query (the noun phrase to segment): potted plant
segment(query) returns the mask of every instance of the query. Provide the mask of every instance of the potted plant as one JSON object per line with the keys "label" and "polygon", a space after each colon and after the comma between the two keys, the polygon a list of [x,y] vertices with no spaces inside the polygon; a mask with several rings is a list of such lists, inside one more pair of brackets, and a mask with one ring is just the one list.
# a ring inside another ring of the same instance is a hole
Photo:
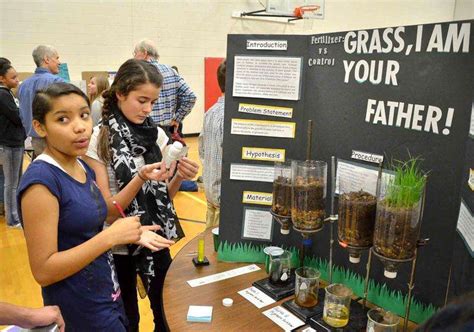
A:
{"label": "potted plant", "polygon": [[390,259],[397,260],[407,260],[413,258],[418,239],[421,222],[420,217],[426,182],[426,174],[420,168],[420,158],[412,158],[405,162],[398,161],[391,165],[395,175],[380,189],[380,191],[377,201],[377,207],[374,237],[374,248],[377,254]]}

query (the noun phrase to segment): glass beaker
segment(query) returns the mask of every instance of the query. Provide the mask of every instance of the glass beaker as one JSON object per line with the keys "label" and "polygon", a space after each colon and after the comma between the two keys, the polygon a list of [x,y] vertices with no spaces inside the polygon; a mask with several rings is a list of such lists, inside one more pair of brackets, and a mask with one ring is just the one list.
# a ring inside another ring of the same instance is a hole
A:
{"label": "glass beaker", "polygon": [[386,311],[381,308],[374,308],[369,310],[367,314],[368,319],[366,332],[397,332],[400,318],[396,315],[388,311]]}
{"label": "glass beaker", "polygon": [[303,230],[318,230],[322,228],[325,217],[325,203],[326,193],[327,171],[327,163],[323,161],[292,161],[292,207],[291,214],[294,227]]}
{"label": "glass beaker", "polygon": [[272,211],[276,214],[280,216],[291,216],[291,161],[287,161],[285,162],[276,162],[274,166],[273,196],[272,205]]}
{"label": "glass beaker", "polygon": [[284,250],[282,248],[274,246],[264,247],[263,251],[265,255],[265,269],[267,274],[269,274],[270,261],[270,257],[272,254],[276,256],[278,256],[282,254]]}
{"label": "glass beaker", "polygon": [[336,328],[343,327],[347,325],[349,321],[350,308],[351,298],[353,294],[351,289],[342,284],[331,284],[325,288],[325,296],[323,314],[323,320],[329,325]]}
{"label": "glass beaker", "polygon": [[284,250],[280,255],[276,255],[274,250],[270,255],[269,278],[270,283],[277,286],[283,286],[289,284],[290,279],[291,267],[291,254],[288,250]]}
{"label": "glass beaker", "polygon": [[321,274],[319,271],[311,267],[301,267],[295,270],[296,277],[295,288],[295,303],[300,306],[309,308],[315,306],[318,302],[319,279]]}

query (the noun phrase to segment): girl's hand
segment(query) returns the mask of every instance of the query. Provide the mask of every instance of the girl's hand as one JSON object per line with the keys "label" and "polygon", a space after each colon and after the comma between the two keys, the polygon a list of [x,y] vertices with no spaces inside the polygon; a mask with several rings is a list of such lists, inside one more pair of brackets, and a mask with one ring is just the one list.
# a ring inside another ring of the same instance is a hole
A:
{"label": "girl's hand", "polygon": [[185,180],[192,180],[197,174],[199,169],[199,165],[194,161],[186,157],[184,157],[179,160],[179,162],[177,166],[177,175],[184,179]]}
{"label": "girl's hand", "polygon": [[170,168],[167,170],[164,162],[156,162],[158,163],[148,164],[140,168],[138,175],[142,180],[167,181],[174,172],[177,163],[172,163]]}
{"label": "girl's hand", "polygon": [[103,232],[106,232],[109,240],[110,246],[113,246],[123,244],[128,244],[135,243],[139,241],[142,233],[141,226],[139,221],[139,217],[134,216],[132,217],[122,218],[118,219],[108,228]]}
{"label": "girl's hand", "polygon": [[174,244],[174,241],[169,240],[153,232],[162,228],[158,225],[154,225],[152,226],[141,226],[142,233],[140,239],[136,244],[147,248],[154,252],[162,249],[167,248]]}

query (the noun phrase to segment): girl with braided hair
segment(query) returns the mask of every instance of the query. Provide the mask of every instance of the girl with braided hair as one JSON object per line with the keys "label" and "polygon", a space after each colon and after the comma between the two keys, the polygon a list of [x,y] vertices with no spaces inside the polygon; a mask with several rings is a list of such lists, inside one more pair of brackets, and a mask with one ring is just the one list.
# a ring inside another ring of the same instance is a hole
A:
{"label": "girl with braided hair", "polygon": [[[97,174],[97,182],[109,208],[109,222],[118,217],[119,213],[112,202],[117,202],[124,207],[127,215],[141,215],[140,219],[141,225],[161,225],[159,234],[172,242],[184,237],[172,200],[183,180],[194,178],[198,170],[197,163],[185,157],[181,158],[178,163],[174,162],[168,170],[162,158],[161,149],[168,139],[153,122],[149,116],[153,105],[158,98],[163,79],[155,67],[146,61],[132,59],[127,61],[120,67],[110,88],[104,95],[104,103],[101,123],[94,129],[88,151],[84,159]],[[169,248],[163,248],[157,243],[156,251],[134,246],[119,246],[114,249],[114,259],[125,309],[130,324],[129,331],[138,331],[139,321],[139,314],[136,291],[137,272],[147,291],[154,317],[155,331],[166,331],[167,327],[161,302],[163,285],[166,272],[171,262]],[[154,173],[167,171],[168,180],[155,181]]]}

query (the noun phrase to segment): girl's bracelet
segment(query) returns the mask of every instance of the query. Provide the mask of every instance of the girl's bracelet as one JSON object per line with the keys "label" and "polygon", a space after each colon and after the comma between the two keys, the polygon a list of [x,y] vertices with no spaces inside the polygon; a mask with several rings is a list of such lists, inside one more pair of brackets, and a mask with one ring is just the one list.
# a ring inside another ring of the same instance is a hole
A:
{"label": "girl's bracelet", "polygon": [[145,182],[148,180],[144,178],[141,174],[141,169],[137,172],[137,176],[142,180]]}

